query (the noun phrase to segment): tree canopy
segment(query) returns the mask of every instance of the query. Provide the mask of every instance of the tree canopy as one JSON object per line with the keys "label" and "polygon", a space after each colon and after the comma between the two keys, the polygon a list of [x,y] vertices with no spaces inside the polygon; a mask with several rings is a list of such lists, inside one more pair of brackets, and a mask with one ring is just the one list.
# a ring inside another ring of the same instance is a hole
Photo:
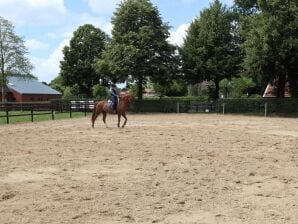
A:
{"label": "tree canopy", "polygon": [[204,80],[213,81],[215,85],[215,89],[213,98],[219,98],[219,83],[222,79],[230,77],[237,72],[237,63],[239,59],[237,48],[237,46],[233,40],[232,13],[217,0],[215,0],[209,8],[202,11],[199,17],[196,18],[191,24],[188,31],[183,45],[181,49],[181,53],[183,62],[183,70],[185,74],[185,78],[189,83],[194,84],[204,81]]}
{"label": "tree canopy", "polygon": [[263,91],[268,81],[269,81],[277,86],[277,97],[284,97],[286,83],[288,80],[293,95],[295,90],[297,91],[298,49],[298,2],[293,0],[269,0],[258,2],[257,7],[259,8],[260,12],[251,17],[249,21],[249,28],[246,39],[243,45],[245,52],[245,54],[243,66],[247,74],[255,78],[263,87]]}
{"label": "tree canopy", "polygon": [[2,91],[2,102],[6,101],[5,100],[5,91],[7,83],[7,78],[12,75],[21,77],[36,78],[30,74],[33,67],[26,55],[28,53],[26,48],[24,44],[24,40],[22,38],[15,34],[13,24],[9,21],[5,19],[0,16],[0,76],[1,74],[0,84]]}
{"label": "tree canopy", "polygon": [[81,26],[75,31],[71,40],[70,41],[70,46],[65,46],[63,50],[64,57],[60,64],[61,69],[60,74],[63,80],[63,84],[67,86],[72,86],[77,85],[81,94],[83,94],[87,97],[92,97],[92,86],[99,83],[100,75],[95,72],[94,65],[96,60],[101,57],[102,51],[105,49],[108,38],[104,32],[90,24],[86,24]]}
{"label": "tree canopy", "polygon": [[174,51],[175,49],[167,40],[169,36],[169,26],[162,21],[157,8],[153,6],[150,0],[126,0],[121,3],[114,14],[112,21],[113,26],[112,35],[112,41],[110,46],[105,53],[103,59],[98,61],[97,66],[98,71],[107,74],[113,82],[128,80],[137,82],[138,88],[138,97],[142,99],[142,87],[149,77],[153,81],[160,83],[165,82],[169,77],[175,66],[174,63],[175,58]]}

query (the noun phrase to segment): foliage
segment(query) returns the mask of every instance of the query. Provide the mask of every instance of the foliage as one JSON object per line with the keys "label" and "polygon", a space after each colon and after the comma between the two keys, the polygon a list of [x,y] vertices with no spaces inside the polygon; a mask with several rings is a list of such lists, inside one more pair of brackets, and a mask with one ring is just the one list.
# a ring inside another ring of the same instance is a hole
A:
{"label": "foliage", "polygon": [[75,98],[72,92],[71,86],[70,88],[69,86],[65,88],[63,93],[63,97],[61,97],[65,100],[70,100]]}
{"label": "foliage", "polygon": [[103,55],[103,59],[97,62],[97,69],[107,75],[114,82],[122,82],[128,79],[132,82],[136,82],[138,87],[138,98],[141,99],[143,86],[146,82],[148,77],[154,82],[165,83],[169,78],[175,68],[175,62],[174,47],[169,44],[167,40],[169,36],[169,26],[163,23],[158,11],[149,0],[126,0],[121,2],[112,19],[113,28],[112,33],[112,40],[111,44],[107,50]]}
{"label": "foliage", "polygon": [[24,44],[24,40],[20,37],[15,34],[13,24],[9,21],[5,19],[0,16],[0,85],[2,88],[2,102],[6,101],[5,100],[5,88],[7,84],[8,77],[13,75],[16,76],[31,78],[36,78],[30,74],[33,67],[29,60],[25,55],[28,53],[26,48]]}
{"label": "foliage", "polygon": [[[295,116],[298,116],[298,98],[287,98],[283,99],[273,98],[240,98],[238,99],[220,99],[214,102],[216,109],[218,113],[222,113],[224,103],[225,107],[225,113],[254,114],[260,115],[264,116],[265,110],[265,103],[267,107],[267,115]],[[206,102],[206,99],[202,98],[195,98],[184,97],[180,98],[173,98],[153,99],[152,98],[140,101],[141,100],[137,100],[134,104],[128,111],[135,112],[173,112],[177,112],[177,103],[179,103],[179,112],[189,112],[190,106],[191,104],[195,104],[201,102]]]}
{"label": "foliage", "polygon": [[97,84],[93,86],[93,97],[99,100],[107,99],[109,95],[109,91],[108,91],[107,87],[103,86],[99,84]]}
{"label": "foliage", "polygon": [[252,79],[244,76],[242,76],[238,78],[233,78],[231,82],[232,88],[233,97],[238,98],[244,95],[245,93],[246,97],[249,96],[249,90],[254,87],[255,87],[256,84],[254,83]]}
{"label": "foliage", "polygon": [[70,41],[70,46],[65,46],[63,50],[64,57],[61,63],[61,69],[60,74],[63,80],[63,84],[67,86],[72,86],[77,85],[81,94],[85,95],[88,97],[92,97],[92,86],[98,83],[100,78],[101,78],[100,74],[96,73],[94,67],[95,60],[101,57],[102,52],[105,48],[107,40],[107,36],[104,32],[90,24],[86,24],[81,26],[75,31],[71,40]]}
{"label": "foliage", "polygon": [[230,78],[233,74],[237,73],[237,64],[239,59],[237,45],[233,39],[234,36],[232,32],[233,30],[233,14],[217,0],[215,0],[208,10],[206,9],[200,13],[200,16],[195,19],[191,24],[181,51],[183,62],[183,69],[186,79],[189,83],[194,84],[204,81],[204,80],[213,81],[215,85],[215,89],[213,98],[219,98],[219,83],[222,78]]}
{"label": "foliage", "polygon": [[225,113],[243,113],[260,114],[264,115],[265,111],[265,103],[267,107],[267,114],[280,115],[287,116],[294,115],[298,115],[298,98],[286,98],[282,99],[276,98],[242,98],[240,99],[220,99],[218,102],[219,113],[222,111],[223,103],[225,106]]}
{"label": "foliage", "polygon": [[66,100],[84,99],[90,98],[86,95],[81,93],[79,85],[75,84],[74,86],[69,86],[65,87],[63,94],[63,99]]}
{"label": "foliage", "polygon": [[269,0],[267,1],[257,1],[257,7],[260,12],[249,18],[249,29],[246,33],[246,37],[243,46],[245,52],[245,56],[243,65],[246,74],[247,74],[254,78],[262,88],[264,90],[269,80],[272,83],[277,85],[277,97],[284,97],[285,85],[287,79],[290,83],[291,92],[298,88],[297,66],[298,56],[298,2],[293,0]]}
{"label": "foliage", "polygon": [[63,79],[61,75],[59,75],[54,79],[50,82],[51,89],[52,88],[62,93],[63,93],[66,87],[63,84]]}
{"label": "foliage", "polygon": [[243,14],[247,15],[254,14],[258,9],[258,3],[257,5],[258,0],[234,0],[234,2],[239,11]]}
{"label": "foliage", "polygon": [[222,94],[224,98],[230,98],[232,93],[232,86],[231,81],[227,79],[222,79],[224,80],[221,80],[219,84],[220,90],[220,91]]}
{"label": "foliage", "polygon": [[206,81],[202,81],[204,82],[194,84],[192,85],[188,85],[188,95],[191,96],[203,96],[207,98],[209,98],[209,83]]}
{"label": "foliage", "polygon": [[129,83],[127,86],[130,94],[135,97],[137,97],[138,93],[138,86],[134,83]]}
{"label": "foliage", "polygon": [[173,80],[164,85],[158,84],[159,83],[153,84],[153,87],[157,95],[158,94],[160,96],[185,96],[187,93],[187,84],[184,82],[180,80]]}

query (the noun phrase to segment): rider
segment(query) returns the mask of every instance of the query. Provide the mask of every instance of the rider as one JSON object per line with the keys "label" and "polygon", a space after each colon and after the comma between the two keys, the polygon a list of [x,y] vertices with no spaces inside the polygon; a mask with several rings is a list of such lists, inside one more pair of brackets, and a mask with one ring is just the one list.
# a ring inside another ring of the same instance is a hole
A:
{"label": "rider", "polygon": [[115,110],[115,114],[117,112],[118,96],[117,89],[116,91],[116,86],[113,84],[112,83],[110,90],[111,96],[111,100],[112,98],[114,108],[113,109]]}

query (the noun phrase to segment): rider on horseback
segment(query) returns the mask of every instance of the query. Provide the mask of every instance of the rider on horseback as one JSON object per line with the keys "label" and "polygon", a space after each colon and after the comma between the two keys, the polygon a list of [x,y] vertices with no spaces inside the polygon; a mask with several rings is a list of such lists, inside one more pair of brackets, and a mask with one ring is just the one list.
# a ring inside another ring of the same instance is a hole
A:
{"label": "rider on horseback", "polygon": [[116,114],[117,112],[118,96],[118,94],[116,90],[116,86],[113,84],[112,84],[110,89],[111,97],[113,104],[113,108],[115,112]]}

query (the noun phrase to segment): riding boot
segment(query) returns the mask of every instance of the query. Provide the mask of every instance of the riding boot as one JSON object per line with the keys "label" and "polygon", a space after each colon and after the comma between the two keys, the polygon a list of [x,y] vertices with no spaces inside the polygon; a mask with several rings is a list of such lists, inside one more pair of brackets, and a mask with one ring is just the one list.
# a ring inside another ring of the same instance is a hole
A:
{"label": "riding boot", "polygon": [[117,103],[114,108],[114,111],[116,115],[117,113]]}

